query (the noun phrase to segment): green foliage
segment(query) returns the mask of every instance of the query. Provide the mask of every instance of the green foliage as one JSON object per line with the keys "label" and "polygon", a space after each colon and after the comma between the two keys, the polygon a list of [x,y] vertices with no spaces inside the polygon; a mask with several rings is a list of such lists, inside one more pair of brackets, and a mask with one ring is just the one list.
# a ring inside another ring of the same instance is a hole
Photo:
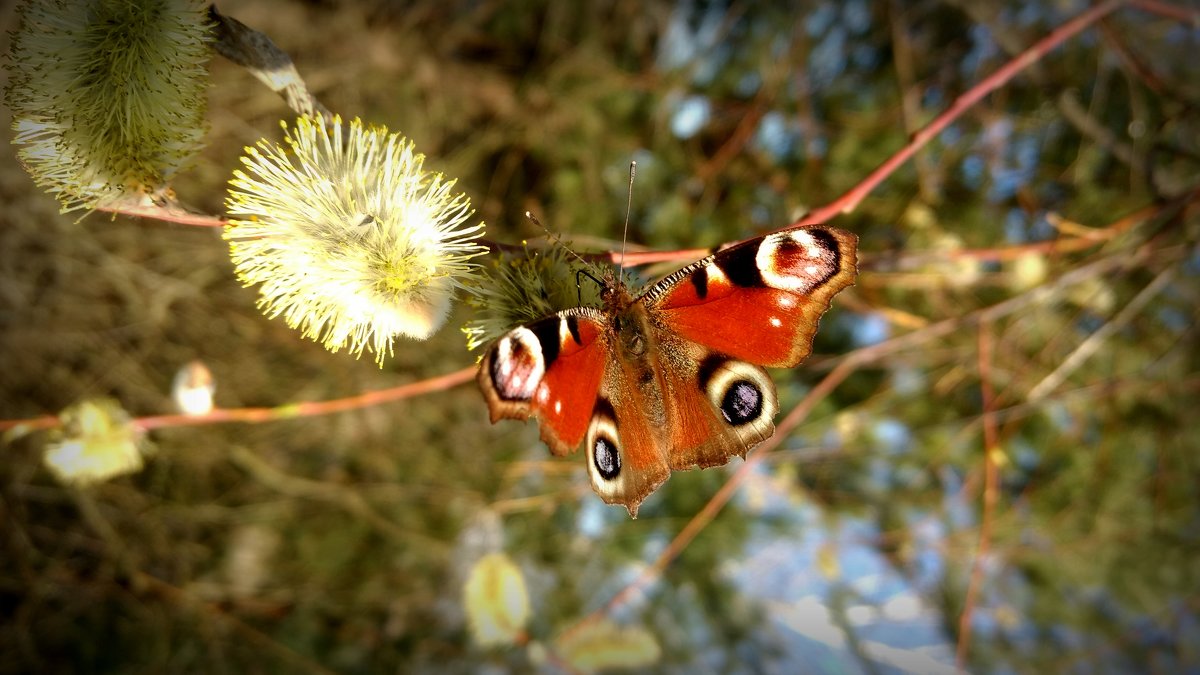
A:
{"label": "green foliage", "polygon": [[[1200,181],[1200,123],[1191,100],[1200,35],[1180,22],[1128,8],[1056,50],[976,106],[836,225],[859,233],[864,262],[858,282],[823,320],[815,355],[804,367],[774,373],[785,415],[855,350],[879,350],[818,404],[656,581],[624,599],[583,655],[606,662],[605,639],[629,641],[666,671],[887,671],[886,643],[952,668],[963,610],[972,612],[967,666],[977,672],[1196,668],[1200,444],[1189,420],[1196,398],[1196,207],[1183,199]],[[0,629],[1,670],[455,672],[556,666],[556,637],[607,603],[645,570],[733,475],[722,469],[676,474],[632,520],[591,495],[580,457],[550,458],[531,423],[490,426],[478,392],[466,387],[359,410],[281,422],[158,429],[144,472],[82,489],[63,487],[44,469],[38,433],[4,445],[0,500],[7,527],[0,562],[0,599],[10,618]],[[385,125],[411,138],[431,169],[457,178],[496,241],[512,244],[541,235],[523,216],[529,210],[578,249],[615,250],[625,216],[629,161],[638,161],[628,243],[658,249],[708,247],[781,226],[847,191],[959,96],[1084,4],[825,2],[802,6],[640,3],[240,3],[237,18],[272,34],[330,109]],[[106,395],[135,417],[163,412],[174,369],[199,357],[214,371],[220,407],[263,406],[348,396],[443,374],[472,362],[455,330],[398,350],[384,369],[324,350],[260,315],[210,233],[131,220],[67,222],[10,159],[1,165],[6,302],[0,351],[13,356],[0,383],[5,418],[33,417]],[[214,213],[242,147],[277,128],[283,104],[224,61],[212,63],[212,132],[195,172],[174,182]],[[495,550],[507,553],[529,590],[528,642],[486,651],[473,643],[461,597],[474,563]],[[996,505],[984,530],[985,429],[996,436]],[[1163,272],[1174,275],[1135,312],[1121,314]],[[680,130],[690,100],[707,110],[691,133]],[[575,294],[574,279],[554,279],[557,296]],[[976,597],[966,600],[983,539]],[[481,318],[459,308],[450,324]]]}

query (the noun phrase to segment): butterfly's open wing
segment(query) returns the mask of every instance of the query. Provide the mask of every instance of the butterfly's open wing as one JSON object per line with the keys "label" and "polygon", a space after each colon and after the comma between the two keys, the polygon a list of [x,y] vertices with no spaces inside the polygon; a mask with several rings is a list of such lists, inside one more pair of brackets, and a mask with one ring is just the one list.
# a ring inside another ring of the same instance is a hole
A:
{"label": "butterfly's open wing", "polygon": [[674,368],[663,369],[662,385],[671,418],[670,463],[674,469],[723,465],[734,455],[741,456],[774,433],[774,417],[778,408],[774,384],[762,366],[792,367],[809,355],[819,318],[828,309],[832,296],[852,283],[856,273],[856,236],[834,228],[814,227],[781,231],[719,252],[678,271],[656,284],[641,298],[653,318],[659,341],[666,353],[687,354]]}
{"label": "butterfly's open wing", "polygon": [[655,284],[641,298],[664,331],[704,346],[719,354],[754,364],[771,367],[793,367],[808,357],[821,315],[828,309],[833,295],[852,284],[857,271],[856,236],[841,230],[823,226],[785,230],[743,243],[693,263]]}
{"label": "butterfly's open wing", "polygon": [[640,503],[669,478],[671,469],[669,452],[668,419],[659,395],[646,396],[645,389],[639,386],[635,365],[613,358],[608,364],[587,436],[587,465],[593,489],[606,503],[624,505],[635,519]]}
{"label": "butterfly's open wing", "polygon": [[586,440],[588,468],[594,491],[608,503],[624,505],[635,518],[641,502],[668,478],[672,470],[723,465],[733,456],[744,456],[747,451],[774,433],[773,419],[778,409],[775,387],[764,368],[719,355],[695,343],[688,343],[667,334],[659,334],[657,365],[652,371],[640,371],[636,363],[617,359],[609,361]]}
{"label": "butterfly's open wing", "polygon": [[504,418],[523,419],[535,417],[539,423],[541,437],[555,455],[565,455],[575,450],[586,435],[609,356],[609,348],[599,312],[593,309],[575,308],[512,330],[496,341],[484,354],[477,380],[488,404],[492,423]]}
{"label": "butterfly's open wing", "polygon": [[668,370],[663,373],[662,384],[670,418],[669,459],[672,469],[678,470],[725,465],[732,456],[741,456],[774,433],[774,417],[779,409],[774,382],[763,368],[746,362],[722,356],[692,343],[689,348],[694,352],[688,363],[694,367],[688,370]]}
{"label": "butterfly's open wing", "polygon": [[575,451],[581,441],[587,438],[587,465],[593,488],[607,503],[624,505],[635,518],[641,501],[669,477],[670,469],[663,430],[654,426],[645,411],[656,406],[635,384],[631,365],[613,357],[609,334],[604,329],[603,316],[597,309],[575,308],[512,330],[496,341],[485,353],[477,378],[489,407],[491,420],[537,418],[542,439],[557,456]]}

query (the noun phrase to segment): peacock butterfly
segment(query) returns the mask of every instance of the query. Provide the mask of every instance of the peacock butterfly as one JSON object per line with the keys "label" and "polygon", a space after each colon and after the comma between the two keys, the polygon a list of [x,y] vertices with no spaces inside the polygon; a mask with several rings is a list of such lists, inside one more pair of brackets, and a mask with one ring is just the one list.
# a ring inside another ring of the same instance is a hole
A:
{"label": "peacock butterfly", "polygon": [[795,367],[809,355],[819,320],[836,294],[853,283],[857,270],[857,236],[833,227],[817,226],[785,229],[719,251],[668,275],[637,297],[611,273],[606,274],[601,293],[602,308],[575,307],[513,329],[490,346],[483,357],[477,379],[489,407],[491,421],[535,417],[540,422],[541,438],[556,456],[568,454],[586,439],[588,471],[594,491],[607,503],[624,505],[635,518],[641,502],[676,470],[724,465],[734,455],[742,456],[773,434],[778,405],[774,383],[763,367]]}

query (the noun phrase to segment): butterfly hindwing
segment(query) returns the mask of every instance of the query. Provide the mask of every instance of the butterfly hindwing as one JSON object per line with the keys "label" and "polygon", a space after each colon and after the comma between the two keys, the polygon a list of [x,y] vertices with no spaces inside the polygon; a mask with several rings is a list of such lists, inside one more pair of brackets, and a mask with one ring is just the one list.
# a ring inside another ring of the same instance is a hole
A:
{"label": "butterfly hindwing", "polygon": [[[651,357],[643,360],[614,358],[609,362],[586,440],[588,468],[593,488],[607,503],[623,504],[635,517],[641,502],[676,470],[724,465],[732,456],[740,456],[772,434],[778,406],[774,384],[763,368],[716,354],[696,344],[686,342],[671,333],[652,329],[648,340]],[[637,307],[627,318],[634,319],[645,310]]]}
{"label": "butterfly hindwing", "polygon": [[734,456],[744,457],[747,451],[774,434],[774,417],[779,409],[774,382],[763,368],[703,349],[693,344],[694,357],[688,361],[694,366],[686,370],[668,370],[664,372],[663,391],[671,419],[670,460],[673,469],[680,470],[724,465]]}
{"label": "butterfly hindwing", "polygon": [[587,465],[593,489],[606,503],[624,505],[632,517],[636,517],[640,503],[670,477],[671,470],[669,438],[666,432],[672,426],[657,390],[639,385],[636,370],[628,363],[613,358],[609,363],[586,437]]}
{"label": "butterfly hindwing", "polygon": [[526,419],[532,416],[538,419],[542,437],[555,455],[565,455],[575,450],[586,434],[610,352],[599,311],[585,308],[575,308],[514,329],[497,340],[485,353],[477,379],[488,403],[492,423],[504,418]]}
{"label": "butterfly hindwing", "polygon": [[853,283],[857,268],[856,237],[848,232],[824,226],[785,230],[736,245],[689,265],[652,286],[640,299],[657,316],[657,324],[685,339],[732,358],[770,367],[793,367],[809,355],[820,316],[827,310],[833,295]]}

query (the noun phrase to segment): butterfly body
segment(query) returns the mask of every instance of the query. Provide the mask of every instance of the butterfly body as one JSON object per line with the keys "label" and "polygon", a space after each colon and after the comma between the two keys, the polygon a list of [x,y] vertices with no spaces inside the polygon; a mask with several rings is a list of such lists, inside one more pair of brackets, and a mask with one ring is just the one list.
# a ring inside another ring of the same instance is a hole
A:
{"label": "butterfly body", "polygon": [[809,355],[818,320],[834,294],[852,283],[856,272],[856,237],[833,227],[787,229],[722,250],[669,275],[637,297],[611,275],[606,275],[600,308],[576,307],[513,329],[495,342],[484,355],[477,379],[489,406],[491,420],[538,418],[542,437],[555,455],[569,454],[584,441],[592,486],[605,502],[624,505],[634,517],[641,502],[676,470],[722,465],[773,435],[778,406],[774,384],[763,367],[792,367]]}

